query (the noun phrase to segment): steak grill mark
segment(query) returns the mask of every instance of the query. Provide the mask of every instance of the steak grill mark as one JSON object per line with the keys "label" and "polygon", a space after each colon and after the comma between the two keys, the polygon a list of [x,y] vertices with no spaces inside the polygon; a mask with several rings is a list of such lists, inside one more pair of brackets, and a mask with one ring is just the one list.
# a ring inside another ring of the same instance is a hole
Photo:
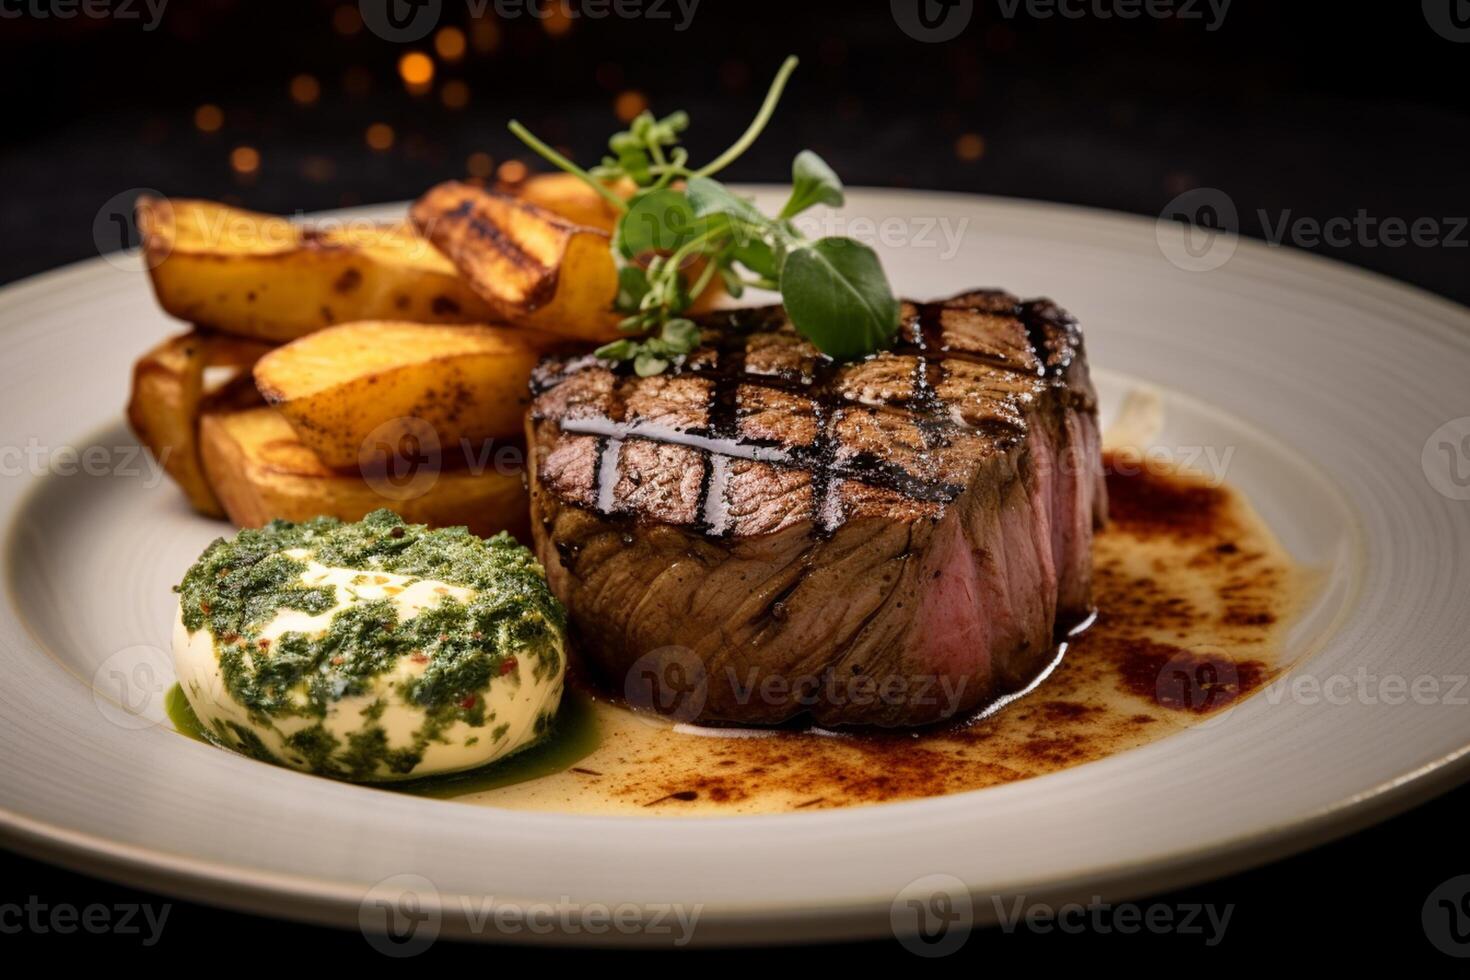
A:
{"label": "steak grill mark", "polygon": [[[810,372],[747,373],[746,341],[769,322],[771,310],[742,310],[705,317],[704,325],[716,328],[712,359],[693,361],[675,373],[710,379],[706,425],[683,428],[641,421],[623,422],[604,416],[559,419],[560,430],[568,434],[598,436],[595,470],[596,512],[612,518],[620,513],[615,491],[624,444],[632,438],[701,450],[706,459],[698,500],[696,531],[718,539],[729,532],[726,492],[731,458],[811,471],[817,530],[828,535],[843,521],[835,490],[839,479],[851,479],[925,503],[948,504],[964,492],[965,486],[920,477],[894,462],[861,451],[838,459],[839,444],[834,432],[836,417],[848,401],[833,386],[845,364],[819,355]],[[910,413],[886,404],[864,406],[879,411],[911,414],[926,453],[944,446],[957,430],[986,431],[1004,448],[1024,436],[1024,426],[999,419],[974,427],[959,419],[937,392],[950,359],[1035,377],[1059,377],[1070,365],[1075,350],[1069,342],[1053,351],[1047,328],[1067,334],[1075,322],[1046,300],[1017,301],[1000,291],[977,291],[943,302],[915,305],[905,318],[892,353],[915,358]],[[739,435],[740,386],[759,387],[809,398],[816,414],[816,436],[811,445],[783,447],[780,442]],[[1037,364],[1034,370],[1009,358],[949,349],[943,342],[942,316],[946,310],[977,311],[1019,319]],[[608,363],[590,356],[566,363],[558,373],[533,379],[532,392],[538,395],[582,368]],[[627,364],[618,366],[619,375],[627,376]]]}

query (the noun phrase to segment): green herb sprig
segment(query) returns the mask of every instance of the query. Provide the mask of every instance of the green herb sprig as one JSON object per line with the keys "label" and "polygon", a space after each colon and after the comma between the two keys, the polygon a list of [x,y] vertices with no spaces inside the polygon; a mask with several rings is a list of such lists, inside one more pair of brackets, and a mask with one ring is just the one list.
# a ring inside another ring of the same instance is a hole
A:
{"label": "green herb sprig", "polygon": [[[717,275],[731,296],[740,297],[746,288],[779,291],[794,328],[826,355],[843,360],[860,359],[889,345],[899,326],[899,307],[873,249],[849,237],[835,236],[807,240],[792,220],[815,205],[842,206],[845,189],[834,171],[815,152],[804,150],[793,160],[791,193],[778,214],[771,218],[712,177],[737,159],[757,139],[769,121],[798,59],[788,56],[775,77],[756,116],[739,139],[711,162],[693,169],[680,139],[690,120],[682,110],[659,119],[645,111],[608,140],[609,154],[592,170],[583,169],[512,120],[510,130],[547,161],[585,181],[621,214],[611,244],[619,265],[619,289],[614,308],[626,315],[619,328],[629,336],[598,348],[597,356],[616,361],[631,361],[640,377],[658,374],[700,345],[700,328],[683,314]],[[626,179],[637,189],[626,199],[611,188]]]}

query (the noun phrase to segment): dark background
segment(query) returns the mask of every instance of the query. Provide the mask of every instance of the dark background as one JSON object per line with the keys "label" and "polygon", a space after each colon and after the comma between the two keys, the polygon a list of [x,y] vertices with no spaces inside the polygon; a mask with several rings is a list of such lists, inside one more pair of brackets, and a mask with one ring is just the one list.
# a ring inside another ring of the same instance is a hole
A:
{"label": "dark background", "polygon": [[[460,30],[465,50],[457,56],[454,33],[391,44],[363,25],[356,2],[168,0],[157,23],[141,0],[111,0],[112,17],[59,16],[68,0],[0,0],[0,80],[6,103],[0,162],[0,283],[97,254],[93,221],[110,201],[145,188],[287,213],[406,199],[442,178],[511,175],[524,152],[504,128],[512,113],[584,162],[596,161],[621,109],[688,110],[695,121],[686,138],[696,160],[716,153],[742,130],[774,69],[788,52],[803,62],[767,136],[724,176],[732,180],[785,181],[796,149],[817,149],[850,184],[910,186],[1027,197],[1157,215],[1183,190],[1215,186],[1236,202],[1244,234],[1265,237],[1262,217],[1431,219],[1447,237],[1470,212],[1469,44],[1448,39],[1430,25],[1453,6],[1470,18],[1465,0],[1355,4],[1234,0],[1219,23],[1205,2],[1177,0],[1196,16],[1105,18],[1117,0],[1069,0],[1077,16],[1035,17],[1045,6],[977,0],[966,29],[949,42],[923,43],[901,30],[886,0],[839,3],[700,0],[685,31],[677,3],[662,2],[667,18],[494,16],[495,5],[443,0],[438,25]],[[1156,900],[1237,905],[1225,942],[1212,949],[1186,936],[976,934],[956,959],[976,967],[995,954],[1045,960],[1159,953],[1170,967],[1354,961],[1369,947],[1453,966],[1427,943],[1418,918],[1425,898],[1440,881],[1470,871],[1465,829],[1470,790],[1463,788],[1413,813],[1305,855]],[[278,959],[278,939],[315,957],[377,957],[359,937],[175,903],[162,943],[143,951],[135,937],[22,933],[4,940],[45,953],[139,951],[179,962],[223,941]],[[1470,303],[1470,233],[1434,246],[1392,246],[1365,236],[1314,250]],[[137,901],[135,892],[0,854],[0,905],[36,896],[50,904]],[[434,79],[418,92],[407,90],[398,62],[410,50],[433,56]],[[501,965],[505,954],[439,944],[427,956]],[[892,941],[861,949],[868,962],[910,957]],[[781,952],[780,962],[852,951]]]}

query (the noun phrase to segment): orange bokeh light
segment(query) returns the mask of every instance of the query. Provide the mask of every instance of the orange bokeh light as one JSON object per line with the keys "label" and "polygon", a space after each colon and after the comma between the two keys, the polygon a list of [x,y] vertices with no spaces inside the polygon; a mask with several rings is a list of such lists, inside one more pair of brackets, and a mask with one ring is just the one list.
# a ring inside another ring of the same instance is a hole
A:
{"label": "orange bokeh light", "polygon": [[494,165],[493,158],[486,152],[474,152],[468,157],[466,163],[466,170],[469,175],[478,178],[488,178],[494,171]]}
{"label": "orange bokeh light", "polygon": [[436,34],[434,40],[435,50],[440,57],[447,62],[456,62],[465,56],[467,44],[466,37],[463,31],[456,27],[451,26],[440,29]]}
{"label": "orange bokeh light", "polygon": [[461,109],[468,103],[470,95],[469,87],[465,82],[458,80],[446,82],[441,91],[440,96],[443,103],[448,109]]}
{"label": "orange bokeh light", "polygon": [[395,132],[390,125],[381,122],[372,124],[365,130],[365,139],[368,146],[372,149],[380,152],[388,150],[393,146],[395,139]]}
{"label": "orange bokeh light", "polygon": [[412,51],[405,54],[400,58],[398,66],[400,77],[410,88],[427,86],[432,82],[435,72],[435,67],[431,58],[422,52]]}
{"label": "orange bokeh light", "polygon": [[573,25],[572,19],[565,5],[547,5],[541,20],[542,25],[547,34],[553,37],[559,37],[565,35]]}
{"label": "orange bokeh light", "polygon": [[474,22],[471,27],[471,43],[476,51],[482,53],[488,53],[496,49],[501,41],[501,31],[499,26],[495,21],[487,19],[481,19]]}
{"label": "orange bokeh light", "polygon": [[258,172],[260,165],[260,154],[256,149],[247,145],[242,145],[233,149],[230,155],[230,166],[238,175],[245,176],[253,175]]}
{"label": "orange bokeh light", "polygon": [[630,90],[620,93],[614,100],[614,111],[616,116],[621,122],[628,123],[648,107],[647,99],[641,92]]}
{"label": "orange bokeh light", "polygon": [[301,105],[311,105],[318,101],[321,93],[321,87],[319,81],[312,75],[304,73],[294,76],[290,84],[290,94],[293,101]]}
{"label": "orange bokeh light", "polygon": [[363,23],[361,16],[356,4],[344,4],[334,9],[332,21],[334,30],[344,36],[354,35],[362,29]]}
{"label": "orange bokeh light", "polygon": [[212,133],[219,131],[223,124],[223,112],[217,105],[209,104],[203,104],[196,109],[194,115],[194,124],[201,132]]}
{"label": "orange bokeh light", "polygon": [[964,133],[955,140],[955,154],[961,161],[972,162],[981,159],[985,152],[986,147],[985,140],[977,133]]}

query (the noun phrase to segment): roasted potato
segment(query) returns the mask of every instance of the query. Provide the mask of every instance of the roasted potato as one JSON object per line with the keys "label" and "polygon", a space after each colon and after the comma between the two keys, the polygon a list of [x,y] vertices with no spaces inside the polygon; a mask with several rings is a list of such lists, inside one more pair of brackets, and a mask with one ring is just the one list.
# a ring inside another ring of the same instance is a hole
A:
{"label": "roasted potato", "polygon": [[[611,235],[620,219],[620,213],[582,179],[574,174],[557,172],[533,175],[519,183],[504,187],[503,191],[522,201],[545,209],[575,224],[598,229]],[[630,196],[636,187],[626,178],[612,190],[625,198]]]}
{"label": "roasted potato", "polygon": [[494,309],[493,319],[584,340],[599,341],[618,337],[617,324],[621,317],[612,308],[619,284],[607,232],[572,223],[541,207],[504,195],[456,182],[446,182],[431,189],[413,204],[409,214],[416,229],[450,259],[470,286]]}
{"label": "roasted potato", "polygon": [[441,469],[433,465],[403,467],[401,459],[388,460],[384,470],[345,474],[328,468],[299,439],[283,415],[271,407],[260,407],[238,411],[207,412],[201,419],[200,432],[205,473],[231,521],[243,527],[256,527],[276,518],[298,521],[322,514],[353,521],[378,508],[392,509],[411,522],[442,526],[465,525],[484,537],[506,529],[526,540],[529,505],[521,471],[503,458],[479,471]]}
{"label": "roasted potato", "polygon": [[248,372],[253,362],[269,349],[266,345],[243,339],[194,331],[169,339],[144,355],[135,365],[127,416],[133,430],[182,490],[193,507],[205,515],[218,517],[224,514],[205,477],[198,450],[198,418],[202,403],[210,398],[210,370],[222,368],[234,373]]}
{"label": "roasted potato", "polygon": [[545,338],[505,327],[429,325],[395,322],[360,322],[334,327],[303,337],[266,355],[255,366],[254,376],[262,396],[282,413],[300,438],[329,468],[357,468],[361,450],[370,438],[393,445],[427,425],[444,449],[520,435],[530,373],[546,347]]}
{"label": "roasted potato", "polygon": [[[621,216],[607,201],[578,176],[562,172],[531,175],[520,183],[504,186],[502,190],[523,201],[544,208],[567,220],[612,234]],[[689,312],[698,313],[712,309],[725,293],[724,283],[717,276],[694,300]],[[630,179],[623,178],[610,189],[625,199],[631,197],[638,188]],[[685,273],[689,281],[698,277],[703,268],[703,259],[692,263]]]}
{"label": "roasted potato", "polygon": [[[433,242],[455,265],[460,273],[494,310],[496,318],[520,326],[580,340],[600,342],[620,337],[616,326],[623,316],[612,309],[617,292],[617,269],[611,253],[611,231],[618,217],[602,198],[573,175],[548,174],[528,179],[512,196],[451,181],[431,189],[411,207],[410,217],[419,233]],[[717,277],[694,300],[690,312],[700,313],[713,307],[725,289]],[[703,266],[694,262],[688,273],[696,277]],[[617,190],[631,192],[631,186]]]}
{"label": "roasted potato", "polygon": [[142,197],[137,203],[137,218],[145,257],[159,304],[171,315],[227,333],[282,343],[335,323],[366,319],[393,319],[432,323],[484,322],[493,318],[486,303],[460,278],[452,264],[407,225],[338,227],[312,230],[278,217],[250,212],[207,201]]}

